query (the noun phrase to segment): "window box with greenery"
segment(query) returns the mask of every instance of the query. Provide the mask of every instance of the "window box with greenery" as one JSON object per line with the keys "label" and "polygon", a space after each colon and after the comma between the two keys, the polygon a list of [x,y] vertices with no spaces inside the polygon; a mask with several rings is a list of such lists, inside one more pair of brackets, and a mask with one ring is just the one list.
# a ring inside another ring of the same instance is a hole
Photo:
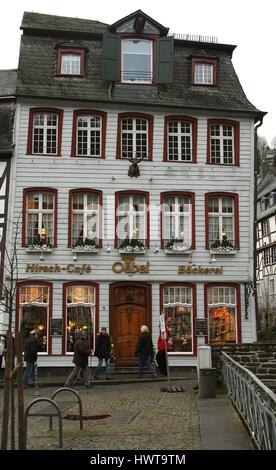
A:
{"label": "window box with greenery", "polygon": [[99,249],[99,245],[98,240],[97,238],[90,239],[86,238],[84,239],[80,239],[76,241],[73,245],[72,250],[73,252],[84,253],[98,253]]}
{"label": "window box with greenery", "polygon": [[210,250],[211,253],[222,254],[234,254],[236,253],[236,249],[232,242],[228,240],[217,240],[211,245]]}
{"label": "window box with greenery", "polygon": [[119,252],[122,253],[142,254],[146,252],[145,246],[143,241],[135,239],[126,239],[122,241],[121,242],[119,246]]}
{"label": "window box with greenery", "polygon": [[191,252],[191,247],[188,243],[178,239],[170,239],[172,240],[168,240],[165,245],[165,253],[170,254],[190,254]]}
{"label": "window box with greenery", "polygon": [[27,252],[42,252],[40,251],[47,252],[52,252],[52,245],[48,242],[47,238],[39,235],[37,237],[33,238],[31,243],[27,246]]}

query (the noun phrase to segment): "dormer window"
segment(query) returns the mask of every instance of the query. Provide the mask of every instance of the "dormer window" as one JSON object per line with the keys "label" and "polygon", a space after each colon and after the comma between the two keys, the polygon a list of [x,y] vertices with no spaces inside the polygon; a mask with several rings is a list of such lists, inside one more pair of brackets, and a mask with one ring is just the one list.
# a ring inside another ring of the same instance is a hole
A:
{"label": "dormer window", "polygon": [[85,49],[77,48],[58,48],[57,74],[67,76],[67,75],[72,76],[84,76],[84,59]]}
{"label": "dormer window", "polygon": [[192,84],[199,85],[217,85],[217,60],[212,58],[198,57],[192,59]]}
{"label": "dormer window", "polygon": [[121,51],[122,55],[121,60],[121,81],[125,83],[132,82],[141,83],[151,83],[153,75],[152,64],[152,40],[136,39],[123,39],[122,42]]}

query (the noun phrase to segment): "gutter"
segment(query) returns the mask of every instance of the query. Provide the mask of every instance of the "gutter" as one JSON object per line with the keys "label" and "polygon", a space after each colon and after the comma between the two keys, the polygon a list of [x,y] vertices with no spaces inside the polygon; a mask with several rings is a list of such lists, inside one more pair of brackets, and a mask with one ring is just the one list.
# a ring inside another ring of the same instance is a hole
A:
{"label": "gutter", "polygon": [[257,180],[258,176],[257,169],[257,144],[258,134],[257,132],[258,128],[262,126],[264,114],[263,113],[258,116],[256,121],[257,123],[254,128],[254,205],[253,238],[253,282],[255,305],[256,324],[257,330],[257,341],[260,341],[260,337],[261,329],[259,314],[258,304],[257,287],[257,227],[258,223],[257,216]]}

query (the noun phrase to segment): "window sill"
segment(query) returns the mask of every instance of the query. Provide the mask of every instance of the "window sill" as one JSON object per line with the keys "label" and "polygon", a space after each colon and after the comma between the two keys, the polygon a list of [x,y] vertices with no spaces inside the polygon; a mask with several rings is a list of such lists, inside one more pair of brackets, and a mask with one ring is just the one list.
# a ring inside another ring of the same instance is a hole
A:
{"label": "window sill", "polygon": [[26,252],[30,253],[35,252],[52,253],[53,249],[49,247],[37,246],[33,247],[28,247],[26,248]]}
{"label": "window sill", "polygon": [[99,252],[99,248],[83,247],[74,247],[76,248],[72,248],[72,253],[89,253],[94,254]]}
{"label": "window sill", "polygon": [[172,250],[172,249],[165,248],[165,254],[176,255],[190,255],[192,254],[192,250],[186,249],[182,250],[180,247],[178,248]]}
{"label": "window sill", "polygon": [[225,256],[231,255],[235,255],[237,252],[237,250],[233,248],[233,249],[218,248],[216,249],[210,249],[210,254],[221,255],[227,255]]}
{"label": "window sill", "polygon": [[139,249],[133,248],[119,248],[119,253],[124,254],[139,255],[144,254],[146,253],[146,249],[142,249],[138,248]]}

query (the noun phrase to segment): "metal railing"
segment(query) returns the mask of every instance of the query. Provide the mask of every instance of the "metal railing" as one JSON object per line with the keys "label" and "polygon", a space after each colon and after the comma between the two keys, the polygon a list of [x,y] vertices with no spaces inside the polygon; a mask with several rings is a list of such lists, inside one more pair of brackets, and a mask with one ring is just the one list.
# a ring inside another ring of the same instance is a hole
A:
{"label": "metal railing", "polygon": [[245,423],[257,448],[263,450],[276,450],[276,395],[266,386],[250,371],[235,361],[226,353],[222,351],[221,356],[222,369],[221,372],[223,382],[227,390],[228,395],[234,404],[235,407]]}
{"label": "metal railing", "polygon": [[174,33],[170,33],[169,36],[173,36],[175,38],[173,39],[182,40],[200,42],[218,43],[218,38],[214,36],[197,35],[191,34]]}

